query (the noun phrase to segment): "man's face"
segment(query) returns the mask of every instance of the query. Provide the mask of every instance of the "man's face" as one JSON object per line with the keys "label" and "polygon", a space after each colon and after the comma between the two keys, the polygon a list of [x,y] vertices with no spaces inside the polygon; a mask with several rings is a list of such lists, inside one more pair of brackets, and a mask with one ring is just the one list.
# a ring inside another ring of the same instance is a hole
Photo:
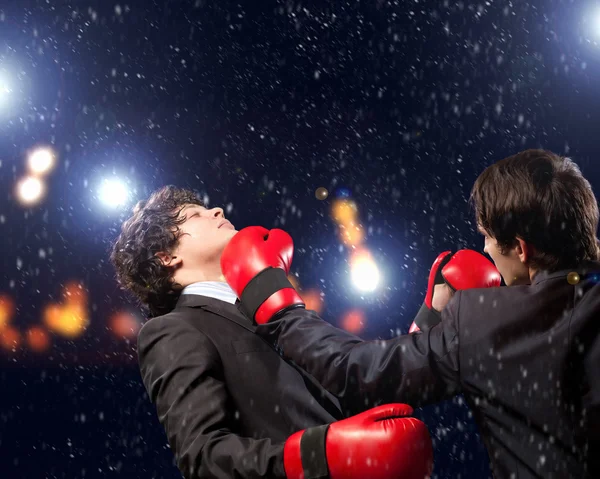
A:
{"label": "man's face", "polygon": [[522,250],[520,241],[517,242],[517,245],[509,249],[506,254],[501,254],[499,246],[495,238],[491,237],[483,228],[478,227],[478,231],[484,236],[484,252],[489,255],[502,277],[507,286],[530,283],[530,274],[529,269],[523,262]]}
{"label": "man's face", "polygon": [[181,268],[189,272],[197,271],[212,274],[219,265],[221,253],[230,240],[237,232],[235,228],[229,221],[225,219],[221,208],[208,209],[198,205],[187,205],[180,213],[180,217],[185,218],[184,223],[179,226],[181,233],[177,247],[171,255],[181,261]]}

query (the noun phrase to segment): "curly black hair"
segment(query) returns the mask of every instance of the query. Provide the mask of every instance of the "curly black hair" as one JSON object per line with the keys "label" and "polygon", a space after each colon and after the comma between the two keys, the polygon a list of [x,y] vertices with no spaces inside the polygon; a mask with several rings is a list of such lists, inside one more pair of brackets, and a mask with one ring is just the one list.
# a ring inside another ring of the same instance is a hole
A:
{"label": "curly black hair", "polygon": [[180,225],[185,221],[185,217],[180,217],[181,210],[188,204],[206,206],[194,191],[168,185],[156,191],[146,200],[138,201],[133,210],[133,216],[122,224],[121,232],[112,248],[110,259],[116,270],[116,279],[122,289],[134,295],[141,305],[149,311],[151,318],[168,313],[173,309],[179,297],[181,288],[173,279],[174,271],[163,264],[155,254],[159,252],[171,253],[177,245],[181,234]]}

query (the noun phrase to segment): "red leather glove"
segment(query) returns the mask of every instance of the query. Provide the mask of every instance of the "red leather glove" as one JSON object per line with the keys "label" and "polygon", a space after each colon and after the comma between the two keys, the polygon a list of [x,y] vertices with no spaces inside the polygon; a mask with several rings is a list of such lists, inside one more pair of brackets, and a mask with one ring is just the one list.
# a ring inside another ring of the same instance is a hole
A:
{"label": "red leather glove", "polygon": [[410,406],[403,404],[389,404],[374,408],[344,420],[298,432],[289,437],[284,446],[284,466],[287,479],[314,479],[318,478],[341,479],[422,479],[430,476],[433,468],[433,451],[431,438],[424,423],[410,416],[414,412]]}
{"label": "red leather glove", "polygon": [[435,285],[446,283],[453,291],[477,288],[499,287],[501,283],[501,276],[494,264],[481,254],[473,250],[464,249],[452,254],[450,250],[440,254],[433,264],[429,276],[428,287],[425,300],[408,332],[410,333],[420,330],[426,330],[441,322],[441,314],[432,307],[433,294]]}
{"label": "red leather glove", "polygon": [[291,266],[293,255],[293,241],[289,234],[279,229],[268,230],[258,226],[251,226],[243,229],[236,233],[225,248],[221,257],[221,270],[227,282],[234,291],[240,300],[241,306],[246,315],[258,324],[262,324],[290,309],[306,306],[287,278]]}

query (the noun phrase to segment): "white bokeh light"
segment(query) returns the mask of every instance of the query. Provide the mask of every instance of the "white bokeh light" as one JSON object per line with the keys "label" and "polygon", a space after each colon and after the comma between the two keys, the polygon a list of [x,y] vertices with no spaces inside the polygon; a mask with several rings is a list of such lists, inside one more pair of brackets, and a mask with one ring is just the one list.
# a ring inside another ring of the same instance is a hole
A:
{"label": "white bokeh light", "polygon": [[42,198],[45,190],[44,185],[38,178],[32,177],[26,177],[17,184],[17,197],[20,202],[26,205],[32,205],[39,202]]}
{"label": "white bokeh light", "polygon": [[47,174],[51,170],[54,165],[54,154],[52,150],[48,148],[38,148],[31,153],[28,158],[28,165],[31,172],[38,175]]}
{"label": "white bokeh light", "polygon": [[5,76],[0,71],[0,106],[5,105],[9,100],[12,93],[12,89],[10,84],[7,80]]}
{"label": "white bokeh light", "polygon": [[589,41],[595,45],[597,45],[597,42],[600,37],[600,8],[597,8],[589,10],[583,19],[583,34],[587,37]]}
{"label": "white bokeh light", "polygon": [[115,208],[125,205],[129,197],[129,192],[127,187],[122,180],[115,179],[105,179],[102,183],[99,189],[99,197],[103,204],[111,208]]}
{"label": "white bokeh light", "polygon": [[351,274],[352,282],[357,289],[364,292],[373,292],[379,284],[380,278],[379,270],[377,266],[370,256],[361,254],[359,255],[351,261]]}

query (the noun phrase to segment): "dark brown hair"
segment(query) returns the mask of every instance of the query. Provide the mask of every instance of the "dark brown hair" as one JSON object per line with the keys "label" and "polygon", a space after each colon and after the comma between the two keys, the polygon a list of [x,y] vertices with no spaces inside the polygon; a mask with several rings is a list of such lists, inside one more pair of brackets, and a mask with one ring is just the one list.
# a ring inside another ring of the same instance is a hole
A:
{"label": "dark brown hair", "polygon": [[600,251],[597,235],[599,216],[598,204],[589,182],[584,178],[576,164],[570,159],[545,150],[530,149],[504,159],[486,168],[477,179],[471,192],[470,203],[474,208],[478,225],[497,241],[501,253],[506,254],[508,249],[515,246],[517,236],[530,244],[535,250],[528,264],[535,269],[551,271],[575,266],[584,261],[600,259]]}
{"label": "dark brown hair", "polygon": [[205,206],[195,192],[170,185],[157,190],[146,200],[139,201],[133,209],[133,216],[123,223],[120,234],[113,246],[110,258],[116,270],[117,281],[123,289],[133,294],[142,305],[149,310],[151,317],[165,314],[173,309],[179,296],[177,285],[173,279],[174,271],[162,264],[156,253],[161,252],[171,253],[176,246],[181,235],[179,227],[186,218],[178,216],[184,206],[191,204]]}

